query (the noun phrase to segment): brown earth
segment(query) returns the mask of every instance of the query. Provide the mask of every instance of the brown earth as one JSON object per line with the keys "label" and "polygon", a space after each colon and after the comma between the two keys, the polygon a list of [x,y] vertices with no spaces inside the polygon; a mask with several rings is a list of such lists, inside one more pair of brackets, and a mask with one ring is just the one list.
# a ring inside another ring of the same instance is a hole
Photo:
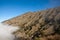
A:
{"label": "brown earth", "polygon": [[46,10],[44,10],[36,12],[29,12],[24,14],[20,16],[15,17],[11,19],[7,20],[3,22],[1,23],[3,23],[15,26],[19,26],[20,30],[19,30],[15,32],[14,33],[15,37],[16,36],[15,40],[60,40],[60,7],[56,7],[58,8],[53,8]]}

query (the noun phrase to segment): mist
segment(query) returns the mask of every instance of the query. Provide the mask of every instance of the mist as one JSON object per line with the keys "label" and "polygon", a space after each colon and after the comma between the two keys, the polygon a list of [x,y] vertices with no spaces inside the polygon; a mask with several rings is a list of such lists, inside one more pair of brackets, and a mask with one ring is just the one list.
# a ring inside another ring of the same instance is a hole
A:
{"label": "mist", "polygon": [[12,26],[1,23],[0,24],[0,40],[14,40],[15,37],[12,33],[18,30],[20,28]]}

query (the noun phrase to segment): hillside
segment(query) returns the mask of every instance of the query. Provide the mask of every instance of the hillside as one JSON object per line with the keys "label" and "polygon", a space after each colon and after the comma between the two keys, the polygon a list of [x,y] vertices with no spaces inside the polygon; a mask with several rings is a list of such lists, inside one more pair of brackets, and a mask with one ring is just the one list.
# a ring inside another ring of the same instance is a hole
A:
{"label": "hillside", "polygon": [[56,7],[58,8],[53,8],[49,9],[36,12],[29,12],[24,14],[20,16],[15,17],[11,19],[7,20],[3,22],[1,23],[3,23],[15,26],[19,26],[20,28],[21,29],[15,32],[14,31],[14,35],[16,35],[16,39],[14,40],[60,40],[60,7]]}

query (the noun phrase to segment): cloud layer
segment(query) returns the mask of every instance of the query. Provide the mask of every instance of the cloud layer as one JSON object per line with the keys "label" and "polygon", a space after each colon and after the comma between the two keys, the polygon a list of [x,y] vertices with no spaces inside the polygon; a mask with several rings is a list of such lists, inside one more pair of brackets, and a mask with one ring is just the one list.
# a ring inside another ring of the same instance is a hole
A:
{"label": "cloud layer", "polygon": [[19,29],[16,27],[11,26],[0,23],[0,40],[14,40],[15,37],[12,33],[17,30]]}

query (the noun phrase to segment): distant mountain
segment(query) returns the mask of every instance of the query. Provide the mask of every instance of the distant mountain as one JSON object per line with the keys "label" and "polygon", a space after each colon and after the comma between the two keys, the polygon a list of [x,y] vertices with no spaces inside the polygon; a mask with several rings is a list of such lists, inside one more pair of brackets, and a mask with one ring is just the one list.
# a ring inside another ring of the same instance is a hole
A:
{"label": "distant mountain", "polygon": [[29,12],[24,14],[20,16],[15,17],[11,19],[7,20],[3,22],[1,23],[3,23],[15,26],[19,26],[20,28],[21,29],[15,32],[14,31],[14,35],[16,35],[16,39],[14,40],[60,40],[60,7],[55,7],[57,8],[52,8],[45,10],[34,12]]}

